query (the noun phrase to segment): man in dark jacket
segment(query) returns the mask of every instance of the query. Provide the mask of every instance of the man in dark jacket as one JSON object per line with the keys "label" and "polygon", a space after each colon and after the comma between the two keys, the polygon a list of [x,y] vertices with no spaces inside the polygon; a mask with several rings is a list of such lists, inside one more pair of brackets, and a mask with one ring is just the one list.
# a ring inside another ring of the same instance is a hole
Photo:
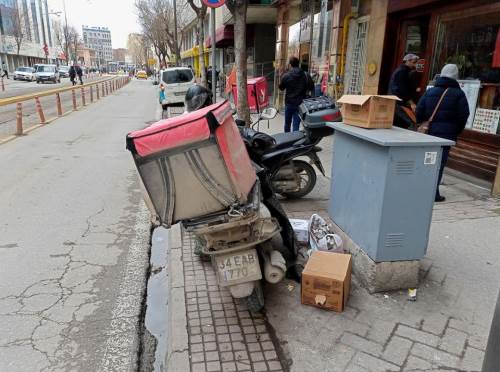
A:
{"label": "man in dark jacket", "polygon": [[403,109],[402,106],[410,108],[414,111],[416,106],[413,100],[416,91],[415,80],[412,76],[412,74],[416,68],[419,57],[414,54],[406,54],[403,59],[403,63],[394,71],[390,79],[389,88],[389,93],[396,96],[402,100],[397,102],[398,105],[395,111],[394,125],[399,127],[408,128],[412,126],[413,121]]}
{"label": "man in dark jacket", "polygon": [[76,84],[76,70],[74,65],[71,65],[68,72],[69,74],[70,80],[73,86],[74,85]]}
{"label": "man in dark jacket", "polygon": [[83,85],[83,81],[82,76],[83,76],[83,72],[82,68],[78,65],[76,65],[75,70],[81,85]]}
{"label": "man in dark jacket", "polygon": [[[438,137],[451,140],[456,141],[458,136],[463,130],[469,116],[469,108],[467,98],[457,82],[458,76],[458,69],[456,65],[452,64],[448,64],[443,67],[440,75],[433,88],[428,89],[419,101],[416,110],[417,122],[422,123],[430,118],[442,95],[446,92],[437,110],[429,129],[429,134]],[[440,202],[446,199],[440,195],[439,189],[439,185],[441,181],[444,168],[446,164],[450,150],[450,146],[443,147],[441,163],[438,179],[435,201]]]}
{"label": "man in dark jacket", "polygon": [[299,67],[299,59],[295,57],[291,57],[289,61],[290,69],[288,72],[283,75],[279,88],[281,90],[286,90],[285,97],[285,123],[284,132],[290,132],[290,128],[293,120],[293,131],[298,131],[300,127],[300,119],[298,111],[299,106],[309,91],[314,91],[314,85],[309,75]]}

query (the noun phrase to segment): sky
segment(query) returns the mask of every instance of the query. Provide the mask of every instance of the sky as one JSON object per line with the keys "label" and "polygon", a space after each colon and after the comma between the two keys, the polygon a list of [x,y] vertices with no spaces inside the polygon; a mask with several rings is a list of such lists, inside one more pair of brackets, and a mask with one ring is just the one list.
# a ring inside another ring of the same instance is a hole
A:
{"label": "sky", "polygon": [[[112,48],[125,48],[128,34],[134,32],[140,32],[140,27],[138,23],[134,5],[134,0],[65,0],[67,17],[69,25],[73,25],[81,34],[82,30],[82,25],[107,27],[111,30]],[[50,12],[54,12],[63,11],[63,0],[48,0],[49,8]],[[64,23],[64,14],[62,13],[59,18]],[[52,16],[57,19],[59,17]]]}

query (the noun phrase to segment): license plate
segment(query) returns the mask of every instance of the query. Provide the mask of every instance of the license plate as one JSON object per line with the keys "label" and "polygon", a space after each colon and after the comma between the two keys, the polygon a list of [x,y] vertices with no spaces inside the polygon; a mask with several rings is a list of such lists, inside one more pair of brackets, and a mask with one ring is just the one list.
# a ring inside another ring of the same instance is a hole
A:
{"label": "license plate", "polygon": [[241,251],[236,253],[225,255],[215,256],[215,262],[217,269],[218,280],[220,285],[225,286],[256,280],[260,280],[262,276],[259,263],[259,259],[256,250],[252,249],[253,250]]}
{"label": "license plate", "polygon": [[177,96],[185,96],[186,92],[175,92],[174,95]]}

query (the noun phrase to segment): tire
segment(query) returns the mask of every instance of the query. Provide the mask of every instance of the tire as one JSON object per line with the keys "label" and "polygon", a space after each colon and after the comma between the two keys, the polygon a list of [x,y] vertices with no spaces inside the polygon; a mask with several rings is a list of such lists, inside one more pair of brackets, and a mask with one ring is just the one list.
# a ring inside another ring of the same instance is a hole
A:
{"label": "tire", "polygon": [[251,295],[245,298],[244,299],[248,309],[250,312],[255,313],[259,312],[263,309],[264,305],[264,296],[261,283],[260,281],[257,281],[255,285],[254,289]]}
{"label": "tire", "polygon": [[[301,184],[299,191],[291,192],[281,193],[281,195],[289,199],[294,199],[303,197],[311,192],[316,184],[317,178],[315,170],[310,164],[304,161],[300,160],[293,160],[294,167],[299,174],[301,178]],[[304,184],[302,181],[306,181]],[[303,178],[305,175],[305,179]]]}
{"label": "tire", "polygon": [[40,81],[38,80],[35,82],[38,84],[40,84]]}

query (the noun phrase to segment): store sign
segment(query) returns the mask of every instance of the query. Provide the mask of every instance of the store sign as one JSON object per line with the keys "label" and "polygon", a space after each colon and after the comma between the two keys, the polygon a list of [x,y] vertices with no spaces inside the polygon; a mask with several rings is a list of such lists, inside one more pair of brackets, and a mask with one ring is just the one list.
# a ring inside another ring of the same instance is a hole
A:
{"label": "store sign", "polygon": [[425,67],[425,61],[426,63],[425,59],[420,59],[417,61],[416,70],[418,72],[423,72]]}
{"label": "store sign", "polygon": [[208,7],[213,8],[217,8],[225,4],[225,0],[202,0],[203,3]]}

